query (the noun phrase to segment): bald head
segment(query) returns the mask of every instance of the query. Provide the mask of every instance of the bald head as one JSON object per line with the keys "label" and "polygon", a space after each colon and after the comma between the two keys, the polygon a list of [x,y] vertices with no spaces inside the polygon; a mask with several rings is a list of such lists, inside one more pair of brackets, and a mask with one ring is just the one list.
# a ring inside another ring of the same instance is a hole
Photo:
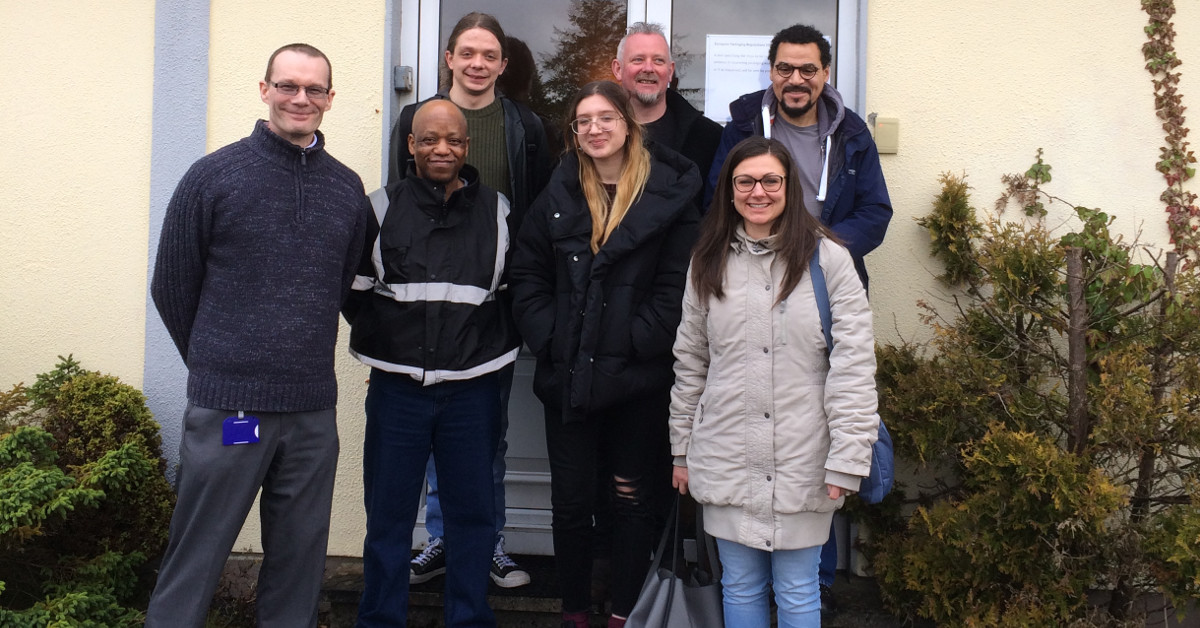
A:
{"label": "bald head", "polygon": [[418,109],[413,118],[413,126],[414,134],[425,125],[434,120],[446,118],[461,126],[462,133],[466,134],[466,119],[460,109],[451,101],[447,99],[439,99],[427,102]]}
{"label": "bald head", "polygon": [[446,188],[446,198],[461,185],[459,174],[465,161],[469,144],[466,119],[457,106],[448,100],[433,100],[420,107],[413,118],[412,131],[408,139],[410,153],[414,156],[414,162],[417,175]]}

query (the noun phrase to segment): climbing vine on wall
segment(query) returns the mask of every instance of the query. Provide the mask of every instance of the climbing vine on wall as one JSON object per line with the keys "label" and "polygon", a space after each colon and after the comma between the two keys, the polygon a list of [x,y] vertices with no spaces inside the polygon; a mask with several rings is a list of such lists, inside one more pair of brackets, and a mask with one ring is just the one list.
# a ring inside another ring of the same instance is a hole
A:
{"label": "climbing vine on wall", "polygon": [[1175,31],[1170,20],[1175,13],[1174,0],[1142,0],[1142,7],[1149,17],[1149,23],[1145,28],[1149,41],[1143,45],[1143,52],[1154,87],[1156,113],[1163,123],[1165,138],[1157,168],[1164,176],[1167,186],[1160,198],[1166,205],[1169,233],[1176,250],[1192,263],[1200,262],[1200,209],[1196,205],[1197,195],[1184,189],[1184,183],[1195,176],[1196,156],[1189,149],[1182,97],[1178,89],[1181,74],[1176,69],[1182,62],[1178,57],[1174,47]]}

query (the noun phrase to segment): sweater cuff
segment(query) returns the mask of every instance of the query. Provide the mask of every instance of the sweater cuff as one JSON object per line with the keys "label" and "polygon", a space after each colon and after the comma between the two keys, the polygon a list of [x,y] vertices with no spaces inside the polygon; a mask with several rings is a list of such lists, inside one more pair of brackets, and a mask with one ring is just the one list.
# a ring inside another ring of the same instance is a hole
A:
{"label": "sweater cuff", "polygon": [[830,470],[826,470],[826,476],[825,483],[845,489],[851,492],[859,492],[862,476],[852,475]]}
{"label": "sweater cuff", "polygon": [[684,455],[673,456],[673,466],[680,467],[687,467],[686,460],[686,456]]}

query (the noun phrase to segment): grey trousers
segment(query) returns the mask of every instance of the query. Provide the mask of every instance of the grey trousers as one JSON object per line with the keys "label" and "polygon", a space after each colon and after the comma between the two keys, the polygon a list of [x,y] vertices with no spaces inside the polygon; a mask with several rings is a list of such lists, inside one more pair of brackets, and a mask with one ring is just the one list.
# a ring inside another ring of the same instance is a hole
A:
{"label": "grey trousers", "polygon": [[338,450],[335,409],[290,413],[249,413],[259,418],[259,443],[227,446],[222,445],[222,421],[238,412],[189,406],[185,413],[177,487],[178,500],[170,526],[170,538],[147,613],[146,627],[203,628],[223,567],[261,487],[260,514],[264,558],[257,586],[257,618],[260,627],[316,627],[318,601],[325,563],[330,513]]}

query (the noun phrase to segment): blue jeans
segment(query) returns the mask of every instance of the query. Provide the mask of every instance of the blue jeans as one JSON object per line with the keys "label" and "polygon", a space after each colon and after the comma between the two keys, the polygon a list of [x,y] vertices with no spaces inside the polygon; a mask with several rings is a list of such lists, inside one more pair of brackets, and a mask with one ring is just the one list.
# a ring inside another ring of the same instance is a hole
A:
{"label": "blue jeans", "polygon": [[497,624],[486,600],[494,538],[492,459],[496,451],[500,416],[500,382],[496,372],[472,379],[424,386],[408,376],[372,369],[365,407],[367,418],[364,448],[364,499],[368,523],[364,551],[364,587],[356,627],[403,626],[407,623],[410,548],[424,477],[424,468],[431,451],[436,454],[438,473],[444,481],[442,503],[446,513],[447,565],[444,598],[445,625],[453,627],[493,627]]}
{"label": "blue jeans", "polygon": [[778,609],[778,628],[820,628],[820,600],[817,575],[821,546],[793,550],[767,551],[754,549],[731,541],[717,539],[719,557],[723,571],[721,581],[723,589],[725,628],[762,628],[770,625],[770,608],[768,596],[773,586]]}
{"label": "blue jeans", "polygon": [[836,525],[831,522],[831,527],[829,537],[821,551],[819,569],[819,585],[832,587],[834,582],[838,563],[838,544],[836,536]]}
{"label": "blue jeans", "polygon": [[[515,363],[507,366],[498,371],[501,387],[501,408],[499,441],[492,469],[494,488],[495,533],[499,535],[504,529],[506,523],[505,480],[506,469],[505,457],[508,447],[506,437],[509,421],[508,409],[515,369]],[[443,518],[440,501],[435,461],[431,453],[426,466],[426,478],[428,485],[426,500],[426,511],[425,526],[430,538],[441,538],[444,534]]]}

